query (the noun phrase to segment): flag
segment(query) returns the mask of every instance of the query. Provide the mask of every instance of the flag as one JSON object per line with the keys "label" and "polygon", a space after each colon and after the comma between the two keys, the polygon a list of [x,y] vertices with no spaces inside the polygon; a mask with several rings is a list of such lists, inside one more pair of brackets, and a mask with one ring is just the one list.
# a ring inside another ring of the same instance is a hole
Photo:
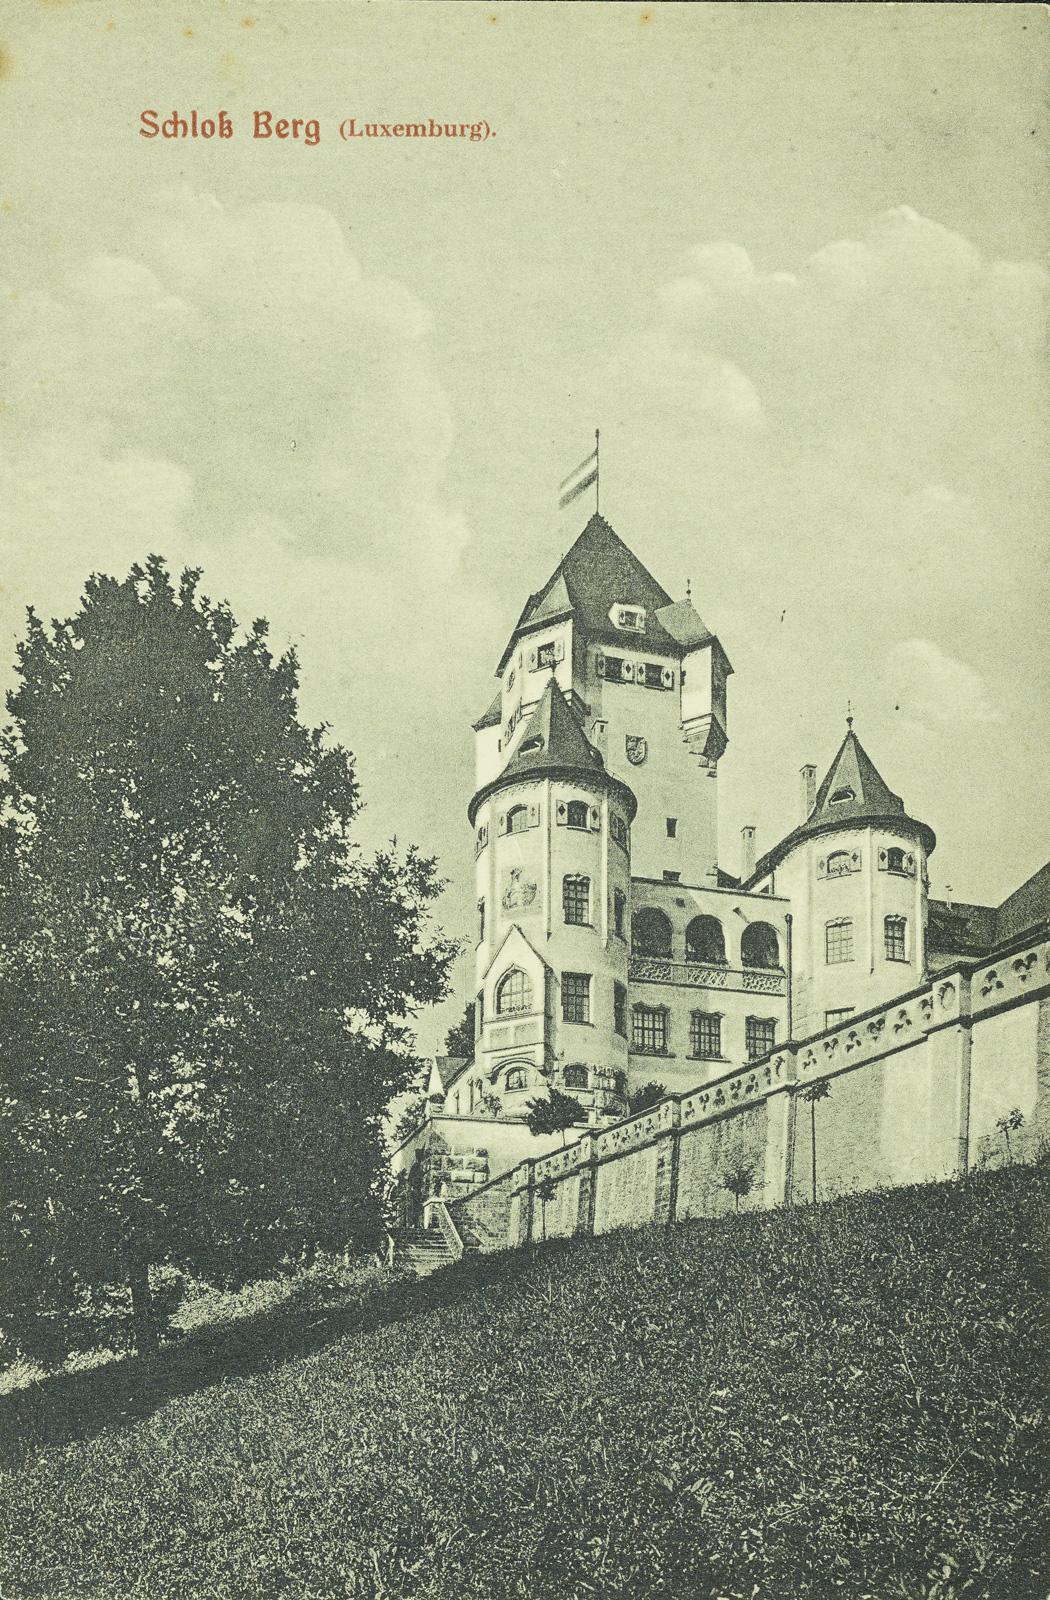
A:
{"label": "flag", "polygon": [[599,463],[597,440],[595,448],[591,453],[559,486],[559,508],[563,508],[572,502],[591,485],[597,483]]}

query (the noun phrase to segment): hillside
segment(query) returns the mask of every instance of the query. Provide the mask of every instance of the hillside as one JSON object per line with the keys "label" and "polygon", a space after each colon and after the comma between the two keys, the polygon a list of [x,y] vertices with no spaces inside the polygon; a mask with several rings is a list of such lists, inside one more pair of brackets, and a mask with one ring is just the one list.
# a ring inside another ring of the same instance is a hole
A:
{"label": "hillside", "polygon": [[463,1263],[423,1283],[390,1283],[355,1303],[273,1316],[182,1341],[148,1372],[127,1363],[46,1383],[0,1401],[7,1464],[0,1480],[0,1588],[5,1600],[136,1600],[373,1597],[491,1600],[499,1596],[791,1600],[820,1596],[1030,1600],[1046,1595],[1050,1567],[1039,1541],[1050,1498],[1046,1424],[1046,1251],[1050,1168],[977,1175],[964,1183],[891,1192],[794,1211],[625,1233]]}

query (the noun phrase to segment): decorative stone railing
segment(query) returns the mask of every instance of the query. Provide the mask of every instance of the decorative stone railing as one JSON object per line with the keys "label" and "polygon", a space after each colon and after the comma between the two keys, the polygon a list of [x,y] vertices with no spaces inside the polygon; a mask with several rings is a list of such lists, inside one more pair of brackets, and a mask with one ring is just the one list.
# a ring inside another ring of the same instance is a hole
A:
{"label": "decorative stone railing", "polygon": [[781,970],[745,967],[736,968],[714,964],[675,961],[671,959],[634,955],[629,962],[629,977],[632,982],[651,982],[710,989],[730,990],[758,994],[783,996],[786,991],[786,974]]}

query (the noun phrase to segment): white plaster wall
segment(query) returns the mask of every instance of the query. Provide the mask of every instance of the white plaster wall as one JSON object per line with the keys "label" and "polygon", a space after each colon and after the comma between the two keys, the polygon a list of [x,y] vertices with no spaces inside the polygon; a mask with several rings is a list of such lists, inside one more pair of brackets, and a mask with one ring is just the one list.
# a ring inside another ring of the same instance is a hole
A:
{"label": "white plaster wall", "polygon": [[[974,1021],[971,1033],[970,1165],[997,1164],[1006,1158],[1006,1141],[995,1123],[1016,1108],[1020,1110],[1028,1127],[1036,1123],[1040,1081],[1040,1005],[1028,1004]],[[1011,1133],[1014,1155],[1028,1141]]]}

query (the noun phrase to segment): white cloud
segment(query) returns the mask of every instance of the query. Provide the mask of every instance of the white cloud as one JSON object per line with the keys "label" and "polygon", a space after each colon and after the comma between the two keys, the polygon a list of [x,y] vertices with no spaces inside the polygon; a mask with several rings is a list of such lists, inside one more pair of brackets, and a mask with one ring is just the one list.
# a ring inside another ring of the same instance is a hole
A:
{"label": "white cloud", "polygon": [[946,653],[932,639],[912,638],[900,642],[891,649],[885,661],[883,675],[884,687],[902,721],[922,727],[948,727],[964,730],[974,723],[986,724],[999,720],[999,714],[989,699],[988,689],[982,676],[963,661]]}

